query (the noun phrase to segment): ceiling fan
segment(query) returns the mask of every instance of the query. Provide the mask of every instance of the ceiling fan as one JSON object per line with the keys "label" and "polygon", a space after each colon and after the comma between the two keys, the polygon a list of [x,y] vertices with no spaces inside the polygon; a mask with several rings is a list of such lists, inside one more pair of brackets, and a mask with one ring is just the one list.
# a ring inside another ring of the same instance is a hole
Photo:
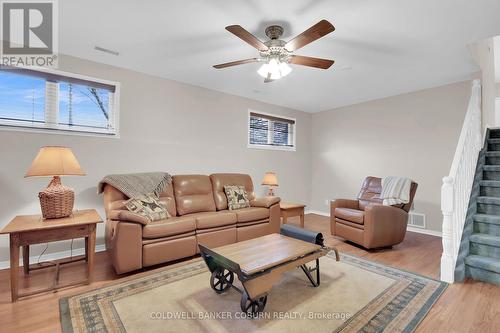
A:
{"label": "ceiling fan", "polygon": [[335,62],[332,60],[296,55],[292,54],[297,50],[310,43],[334,31],[334,27],[328,20],[322,20],[288,42],[286,42],[280,39],[283,33],[283,28],[278,25],[274,25],[268,26],[265,30],[265,34],[271,39],[266,42],[261,41],[245,29],[238,25],[232,25],[224,28],[258,50],[260,54],[260,58],[253,58],[214,65],[213,68],[220,69],[245,64],[259,62],[263,62],[263,65],[258,69],[258,74],[264,78],[266,83],[282,78],[289,74],[292,70],[289,64],[301,65],[323,69],[327,69]]}

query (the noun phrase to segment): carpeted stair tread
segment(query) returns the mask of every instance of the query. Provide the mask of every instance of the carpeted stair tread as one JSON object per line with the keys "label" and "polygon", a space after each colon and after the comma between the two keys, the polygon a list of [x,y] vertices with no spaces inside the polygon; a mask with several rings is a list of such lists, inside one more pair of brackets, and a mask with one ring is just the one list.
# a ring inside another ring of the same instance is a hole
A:
{"label": "carpeted stair tread", "polygon": [[487,234],[483,234],[475,233],[470,236],[470,242],[485,245],[497,247],[500,247],[500,237],[498,236],[491,235]]}
{"label": "carpeted stair tread", "polygon": [[492,144],[500,143],[500,138],[490,138],[489,140],[488,138],[488,143],[494,143]]}
{"label": "carpeted stair tread", "polygon": [[500,165],[484,165],[483,168],[484,171],[500,171]]}
{"label": "carpeted stair tread", "polygon": [[498,259],[492,258],[476,255],[470,255],[465,258],[465,263],[466,265],[485,270],[494,272],[500,274],[500,260]]}
{"label": "carpeted stair tread", "polygon": [[487,187],[500,187],[500,181],[494,180],[483,180],[479,182],[480,184],[480,186]]}
{"label": "carpeted stair tread", "polygon": [[500,157],[500,151],[488,151],[484,154],[488,157]]}
{"label": "carpeted stair tread", "polygon": [[482,214],[474,214],[473,216],[473,220],[476,222],[493,224],[500,225],[500,215]]}
{"label": "carpeted stair tread", "polygon": [[500,197],[483,196],[479,196],[478,198],[477,196],[477,202],[482,204],[499,205],[500,205]]}

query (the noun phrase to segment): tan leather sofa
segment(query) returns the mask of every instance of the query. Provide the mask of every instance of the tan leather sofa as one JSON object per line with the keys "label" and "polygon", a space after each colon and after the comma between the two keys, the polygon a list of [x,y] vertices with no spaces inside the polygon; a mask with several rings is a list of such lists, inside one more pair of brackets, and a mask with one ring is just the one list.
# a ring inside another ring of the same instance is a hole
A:
{"label": "tan leather sofa", "polygon": [[[133,221],[123,203],[128,199],[121,191],[107,184],[104,189],[104,206],[106,214],[106,227],[105,231],[106,249],[110,251],[114,268],[118,274],[195,255],[198,251],[198,242],[213,248],[219,246],[278,232],[280,228],[280,210],[278,197],[256,198],[251,177],[245,174],[231,174],[223,173],[208,175],[177,175],[172,177],[172,183],[159,197],[164,202],[171,217],[167,219],[144,224],[140,219]],[[244,185],[252,207],[232,211],[228,210],[227,200],[224,191],[224,185]]]}
{"label": "tan leather sofa", "polygon": [[392,246],[401,243],[404,239],[407,227],[408,213],[411,207],[418,184],[412,181],[410,192],[410,200],[408,204],[393,206],[386,206],[382,205],[382,201],[379,197],[382,189],[381,182],[381,178],[373,177],[367,177],[364,182],[356,200],[342,199],[332,200],[330,213],[331,229],[332,235],[339,236],[362,246],[368,249]]}

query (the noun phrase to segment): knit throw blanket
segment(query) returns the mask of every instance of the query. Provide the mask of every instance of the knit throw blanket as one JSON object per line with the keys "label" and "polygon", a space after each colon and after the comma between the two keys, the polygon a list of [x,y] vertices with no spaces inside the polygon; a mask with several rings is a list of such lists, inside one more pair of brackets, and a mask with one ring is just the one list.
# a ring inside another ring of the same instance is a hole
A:
{"label": "knit throw blanket", "polygon": [[390,176],[382,179],[382,189],[380,197],[383,201],[383,205],[394,205],[405,204],[409,202],[410,198],[410,194],[411,180],[405,177],[398,177]]}
{"label": "knit throw blanket", "polygon": [[98,184],[98,194],[102,193],[104,189],[104,185],[108,184],[114,187],[123,193],[129,198],[133,198],[152,193],[158,196],[164,191],[171,182],[171,175],[165,172],[153,172],[149,173],[121,174],[109,175],[105,176]]}

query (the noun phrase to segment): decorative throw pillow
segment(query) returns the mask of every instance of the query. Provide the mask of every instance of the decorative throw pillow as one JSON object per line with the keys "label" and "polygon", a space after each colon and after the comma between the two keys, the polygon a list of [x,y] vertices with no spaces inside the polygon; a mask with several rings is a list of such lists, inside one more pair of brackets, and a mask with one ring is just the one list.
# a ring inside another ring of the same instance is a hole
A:
{"label": "decorative throw pillow", "polygon": [[147,194],[149,195],[144,195],[130,199],[125,202],[125,207],[130,211],[139,215],[146,217],[150,221],[155,221],[163,219],[170,217],[170,214],[168,213],[166,205],[162,202],[153,194]]}
{"label": "decorative throw pillow", "polygon": [[250,203],[244,186],[231,185],[227,185],[223,187],[227,197],[228,205],[229,210],[234,210],[243,208],[250,207]]}

